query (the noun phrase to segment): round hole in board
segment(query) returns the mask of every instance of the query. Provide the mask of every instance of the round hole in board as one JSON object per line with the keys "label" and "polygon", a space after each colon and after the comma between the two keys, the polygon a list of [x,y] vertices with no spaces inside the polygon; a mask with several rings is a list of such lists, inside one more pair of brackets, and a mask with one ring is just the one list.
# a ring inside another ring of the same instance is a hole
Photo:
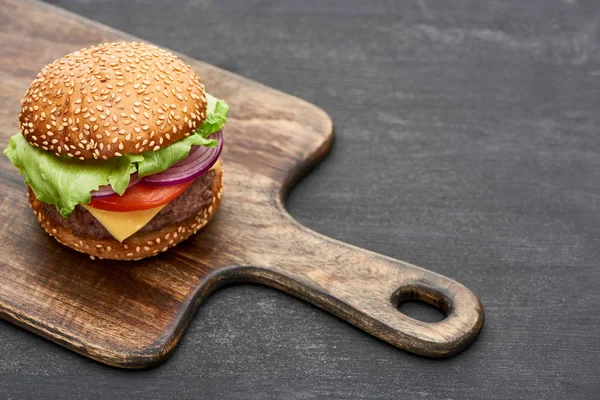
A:
{"label": "round hole in board", "polygon": [[425,322],[433,323],[443,321],[452,311],[452,303],[450,299],[437,290],[425,285],[417,283],[403,286],[396,290],[392,296],[391,301],[398,309],[402,313],[412,318]]}
{"label": "round hole in board", "polygon": [[445,319],[446,317],[445,313],[436,307],[430,305],[426,303],[416,300],[407,300],[398,304],[398,310],[404,314],[410,317],[420,321],[432,323],[441,321]]}

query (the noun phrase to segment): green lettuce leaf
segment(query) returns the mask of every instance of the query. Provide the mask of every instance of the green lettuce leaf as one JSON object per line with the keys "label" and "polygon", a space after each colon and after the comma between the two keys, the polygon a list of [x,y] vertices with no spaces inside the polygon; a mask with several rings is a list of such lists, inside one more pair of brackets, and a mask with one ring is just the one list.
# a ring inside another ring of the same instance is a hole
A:
{"label": "green lettuce leaf", "polygon": [[54,205],[65,218],[72,212],[76,205],[89,203],[91,199],[91,191],[96,190],[101,186],[110,183],[114,191],[122,195],[129,184],[131,173],[135,171],[134,163],[144,159],[141,155],[126,155],[105,160],[91,160],[81,161],[73,159],[60,158],[49,152],[44,151],[30,145],[20,133],[10,138],[8,147],[3,152],[19,170],[21,174],[26,174],[25,182],[29,185],[39,200]]}
{"label": "green lettuce leaf", "polygon": [[25,182],[30,186],[39,200],[54,205],[64,217],[68,216],[78,204],[88,204],[91,200],[91,192],[106,184],[110,184],[114,191],[122,195],[128,186],[131,174],[137,170],[140,177],[162,172],[188,155],[192,145],[202,145],[208,147],[217,147],[218,141],[207,137],[223,128],[229,108],[224,101],[215,98],[207,93],[207,103],[206,118],[195,133],[164,148],[157,151],[149,151],[138,155],[125,154],[121,157],[114,157],[107,160],[88,160],[82,161],[64,157],[60,157],[30,145],[20,133],[10,138],[9,144],[4,153],[26,178]]}
{"label": "green lettuce leaf", "polygon": [[177,162],[185,158],[189,153],[192,145],[203,145],[207,147],[215,147],[219,143],[215,140],[210,140],[205,138],[198,134],[194,134],[176,142],[165,148],[155,151],[150,151],[142,153],[143,158],[142,162],[138,162],[138,176],[142,177],[158,173],[164,171]]}
{"label": "green lettuce leaf", "polygon": [[[206,92],[207,102],[206,118],[195,132],[205,138],[221,129],[225,123],[227,115],[230,107],[223,101],[217,99]],[[216,142],[214,146],[216,146]]]}
{"label": "green lettuce leaf", "polygon": [[207,103],[206,118],[198,128],[195,133],[164,148],[156,151],[149,151],[142,153],[144,160],[138,163],[138,175],[142,177],[161,172],[169,168],[170,166],[183,159],[189,154],[192,145],[201,145],[206,147],[213,148],[218,145],[218,141],[214,139],[208,139],[208,137],[222,128],[225,123],[229,107],[224,101],[215,98],[207,93]]}

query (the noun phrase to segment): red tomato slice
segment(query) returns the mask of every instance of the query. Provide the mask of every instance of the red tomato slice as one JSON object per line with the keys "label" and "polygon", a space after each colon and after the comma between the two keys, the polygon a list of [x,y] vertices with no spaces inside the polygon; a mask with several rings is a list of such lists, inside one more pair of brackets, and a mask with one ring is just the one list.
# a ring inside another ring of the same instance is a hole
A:
{"label": "red tomato slice", "polygon": [[146,210],[164,205],[180,196],[195,180],[179,184],[164,186],[154,186],[141,182],[129,189],[121,196],[117,194],[109,196],[96,198],[92,197],[92,199],[88,206],[103,210],[120,212]]}

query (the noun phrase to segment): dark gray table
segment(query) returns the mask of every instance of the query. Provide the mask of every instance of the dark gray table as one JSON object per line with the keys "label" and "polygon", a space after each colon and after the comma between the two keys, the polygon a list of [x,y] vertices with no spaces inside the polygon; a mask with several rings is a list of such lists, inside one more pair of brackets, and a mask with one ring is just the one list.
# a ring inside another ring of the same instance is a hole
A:
{"label": "dark gray table", "polygon": [[[174,356],[164,365],[149,371],[122,371],[95,363],[0,321],[0,397],[209,398],[599,398],[600,390],[600,4],[597,0],[457,1],[295,1],[222,0],[141,2],[65,0],[53,3],[141,37],[311,101],[330,113],[337,127],[337,143],[327,160],[296,187],[287,203],[292,214],[309,227],[338,239],[426,267],[462,282],[479,294],[486,309],[486,325],[478,341],[462,354],[446,360],[429,360],[400,351],[292,297],[263,287],[237,286],[215,294],[200,310],[202,323],[193,323]],[[409,306],[406,312],[424,319],[437,318],[433,312]]]}

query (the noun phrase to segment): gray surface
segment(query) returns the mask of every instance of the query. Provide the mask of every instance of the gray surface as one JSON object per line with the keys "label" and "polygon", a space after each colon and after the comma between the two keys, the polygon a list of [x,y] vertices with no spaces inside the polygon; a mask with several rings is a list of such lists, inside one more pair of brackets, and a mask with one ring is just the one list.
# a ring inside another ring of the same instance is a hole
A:
{"label": "gray surface", "polygon": [[486,309],[486,325],[477,343],[460,355],[446,360],[429,360],[400,351],[306,304],[278,292],[257,286],[237,286],[215,294],[202,308],[173,358],[157,369],[135,372],[112,369],[86,359],[0,321],[0,392],[15,398],[36,396],[99,397],[204,398],[599,398],[600,388],[600,3],[594,0],[462,1],[445,2],[422,1],[247,1],[241,0],[133,2],[80,0],[53,2],[76,12],[305,99],[325,108],[337,126],[338,140],[329,158],[291,193],[288,208],[301,222],[329,236],[431,269],[460,281],[479,295]]}

